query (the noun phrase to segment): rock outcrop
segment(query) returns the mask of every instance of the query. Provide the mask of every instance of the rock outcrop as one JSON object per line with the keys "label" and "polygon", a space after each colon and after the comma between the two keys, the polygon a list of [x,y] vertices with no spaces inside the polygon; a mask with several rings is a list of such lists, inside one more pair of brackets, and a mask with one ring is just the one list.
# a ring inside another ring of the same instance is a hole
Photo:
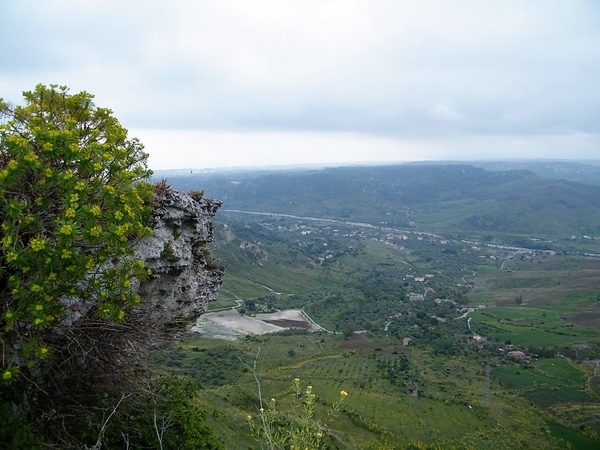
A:
{"label": "rock outcrop", "polygon": [[222,282],[223,270],[210,253],[207,248],[213,237],[212,219],[221,205],[221,202],[180,193],[168,187],[158,195],[157,204],[154,210],[154,219],[153,234],[137,245],[137,258],[142,259],[152,271],[152,277],[138,286],[138,293],[143,299],[134,314],[147,320],[168,325],[175,323],[191,327],[193,321],[207,310],[208,301],[215,300]]}

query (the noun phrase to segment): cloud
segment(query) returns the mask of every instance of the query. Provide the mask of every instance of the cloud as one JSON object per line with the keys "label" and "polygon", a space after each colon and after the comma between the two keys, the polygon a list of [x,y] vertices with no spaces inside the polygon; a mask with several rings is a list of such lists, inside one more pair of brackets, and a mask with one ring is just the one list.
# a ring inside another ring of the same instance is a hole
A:
{"label": "cloud", "polygon": [[171,130],[199,130],[209,133],[288,133],[293,136],[328,133],[398,140],[484,136],[549,136],[599,133],[600,93],[596,83],[600,72],[600,15],[596,3],[583,1],[512,0],[484,2],[473,0],[450,2],[439,0],[408,1],[308,0],[299,2],[228,0],[216,2],[189,0],[119,2],[115,0],[68,1],[5,0],[0,12],[0,26],[7,36],[14,36],[0,60],[0,96],[18,102],[21,91],[32,88],[37,82],[67,84],[75,91],[86,90],[95,94],[98,105],[111,107],[127,128]]}
{"label": "cloud", "polygon": [[149,166],[154,169],[165,168],[205,168],[268,165],[292,165],[300,163],[328,165],[340,163],[363,162],[398,162],[425,159],[422,157],[438,145],[352,133],[284,132],[217,132],[182,130],[147,130],[139,129],[131,132],[145,144],[150,156]]}

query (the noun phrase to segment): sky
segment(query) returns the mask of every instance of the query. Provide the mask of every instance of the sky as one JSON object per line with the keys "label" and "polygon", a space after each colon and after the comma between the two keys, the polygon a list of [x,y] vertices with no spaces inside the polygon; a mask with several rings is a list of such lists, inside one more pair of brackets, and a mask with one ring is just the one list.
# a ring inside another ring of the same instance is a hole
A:
{"label": "sky", "polygon": [[0,98],[22,104],[22,92],[33,89],[37,83],[67,85],[73,93],[84,90],[95,95],[95,105],[110,108],[130,134],[145,143],[151,169],[205,168],[304,164],[326,165],[427,160],[489,160],[523,158],[600,159],[600,2],[593,0],[365,0],[216,0],[1,0],[0,27],[5,38],[0,63]]}

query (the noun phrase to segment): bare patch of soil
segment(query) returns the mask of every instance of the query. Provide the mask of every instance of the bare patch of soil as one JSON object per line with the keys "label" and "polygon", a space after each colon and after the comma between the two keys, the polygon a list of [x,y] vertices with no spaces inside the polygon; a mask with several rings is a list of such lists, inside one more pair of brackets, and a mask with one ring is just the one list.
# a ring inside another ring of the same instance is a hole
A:
{"label": "bare patch of soil", "polygon": [[595,308],[595,310],[579,314],[569,317],[569,321],[579,326],[589,328],[593,328],[600,331],[600,308]]}
{"label": "bare patch of soil", "polygon": [[386,347],[382,347],[381,344],[374,343],[367,341],[363,335],[355,335],[341,343],[340,348],[350,350],[355,350],[358,354],[363,355],[375,352],[385,354],[391,351]]}
{"label": "bare patch of soil", "polygon": [[319,330],[318,326],[314,325],[300,310],[289,310],[266,314],[259,314],[254,317],[239,314],[237,310],[229,310],[211,313],[206,313],[199,318],[191,331],[200,333],[208,337],[233,340],[240,336],[251,334],[264,334],[282,331],[290,328],[308,330]]}
{"label": "bare patch of soil", "polygon": [[264,320],[264,322],[268,323],[284,328],[303,329],[307,330],[310,329],[310,325],[307,321],[289,320]]}

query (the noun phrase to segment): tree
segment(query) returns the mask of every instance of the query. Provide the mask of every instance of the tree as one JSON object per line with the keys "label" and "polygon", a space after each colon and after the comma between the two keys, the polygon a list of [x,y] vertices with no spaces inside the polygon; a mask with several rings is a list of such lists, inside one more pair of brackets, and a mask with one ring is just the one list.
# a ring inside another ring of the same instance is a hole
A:
{"label": "tree", "polygon": [[342,331],[343,334],[345,339],[349,339],[354,335],[355,331],[354,325],[351,323],[347,323],[344,327]]}
{"label": "tree", "polygon": [[33,91],[23,93],[25,106],[13,106],[0,98],[0,278],[0,339],[2,343],[1,380],[5,385],[12,383],[22,371],[38,367],[52,351],[47,338],[55,327],[65,327],[75,322],[84,314],[93,314],[100,320],[122,321],[128,307],[133,307],[140,299],[130,291],[131,285],[148,274],[142,262],[134,259],[131,242],[149,235],[153,187],[145,181],[152,175],[146,165],[147,157],[139,140],[130,138],[109,109],[95,107],[92,95],[85,92],[71,95],[66,87],[38,85]]}

